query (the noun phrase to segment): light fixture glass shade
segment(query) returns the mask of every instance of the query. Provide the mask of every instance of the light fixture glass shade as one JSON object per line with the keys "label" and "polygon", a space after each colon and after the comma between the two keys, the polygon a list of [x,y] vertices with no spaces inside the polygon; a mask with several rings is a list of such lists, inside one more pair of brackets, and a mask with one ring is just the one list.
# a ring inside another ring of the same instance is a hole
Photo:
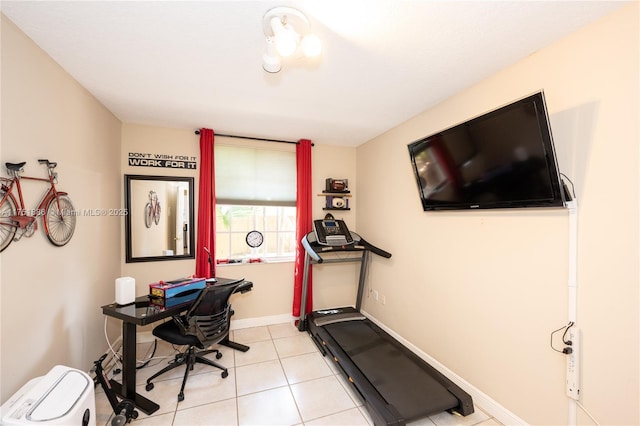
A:
{"label": "light fixture glass shade", "polygon": [[301,45],[303,53],[306,57],[315,57],[319,56],[322,50],[322,45],[320,40],[318,36],[314,34],[309,34],[304,36],[301,42]]}
{"label": "light fixture glass shade", "polygon": [[271,37],[266,40],[267,42],[267,50],[263,57],[263,69],[270,73],[278,73],[281,69],[281,62],[279,56],[277,55],[274,41],[272,37]]}
{"label": "light fixture glass shade", "polygon": [[273,30],[276,49],[281,56],[286,57],[291,56],[297,49],[299,36],[293,28],[289,25],[283,25],[282,21],[279,18],[275,17],[271,19],[271,25]]}
{"label": "light fixture glass shade", "polygon": [[268,72],[271,73],[278,73],[281,69],[281,63],[278,57],[276,56],[269,56],[268,54],[264,54],[263,57],[263,69]]}

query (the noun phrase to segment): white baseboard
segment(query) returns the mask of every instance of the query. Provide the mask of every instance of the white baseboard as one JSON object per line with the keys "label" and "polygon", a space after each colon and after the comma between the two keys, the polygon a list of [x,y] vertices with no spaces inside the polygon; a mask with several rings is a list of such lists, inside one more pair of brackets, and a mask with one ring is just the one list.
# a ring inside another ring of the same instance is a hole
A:
{"label": "white baseboard", "polygon": [[372,316],[366,312],[362,311],[369,319],[413,352],[471,395],[474,403],[484,411],[504,425],[527,425],[526,422],[511,412],[474,386],[459,376],[429,355],[421,350],[398,334],[381,323]]}
{"label": "white baseboard", "polygon": [[260,317],[254,318],[250,318],[234,320],[232,319],[230,326],[232,330],[269,325],[284,323],[289,322],[293,323],[296,319],[289,312],[288,314],[284,314]]}
{"label": "white baseboard", "polygon": [[[230,328],[231,330],[270,325],[291,322],[293,323],[296,319],[290,314],[282,314],[278,315],[244,319],[231,320]],[[137,343],[152,343],[156,338],[151,331],[142,331],[137,333]]]}

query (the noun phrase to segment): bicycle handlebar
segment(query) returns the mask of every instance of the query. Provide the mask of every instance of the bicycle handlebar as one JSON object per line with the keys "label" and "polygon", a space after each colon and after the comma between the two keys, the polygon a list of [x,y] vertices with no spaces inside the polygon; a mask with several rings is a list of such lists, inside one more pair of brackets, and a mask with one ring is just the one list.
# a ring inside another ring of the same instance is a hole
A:
{"label": "bicycle handlebar", "polygon": [[41,164],[46,164],[48,168],[53,168],[57,167],[57,162],[51,162],[47,159],[38,159],[38,162]]}

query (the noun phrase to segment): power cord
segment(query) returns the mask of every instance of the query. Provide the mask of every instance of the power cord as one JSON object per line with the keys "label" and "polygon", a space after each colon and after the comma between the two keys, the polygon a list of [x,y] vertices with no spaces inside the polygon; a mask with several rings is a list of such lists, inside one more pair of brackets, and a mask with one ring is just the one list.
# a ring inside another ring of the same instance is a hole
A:
{"label": "power cord", "polygon": [[595,419],[593,415],[579,402],[581,401],[575,401],[576,405],[583,410],[584,413],[594,422],[596,426],[600,426],[599,422]]}
{"label": "power cord", "polygon": [[142,362],[142,364],[136,366],[136,369],[140,369],[146,367],[149,363],[150,361],[154,359],[154,356],[157,349],[157,339],[154,339],[153,344],[153,348],[152,352],[147,360],[141,361],[137,360],[137,363]]}
{"label": "power cord", "polygon": [[[113,346],[108,337],[107,330],[107,321],[109,317],[105,316],[104,323],[104,334],[106,342],[116,364],[120,364],[120,369],[114,366],[113,370],[114,374],[118,374],[121,370],[122,362],[122,357],[120,353],[115,350]],[[140,369],[146,367],[150,361],[155,360],[160,360],[169,358],[172,356],[168,355],[158,357],[154,357],[157,349],[157,339],[154,339],[153,344],[153,348],[152,352],[148,358],[144,360],[136,360],[136,369]]]}
{"label": "power cord", "polygon": [[[572,341],[565,339],[569,329],[575,324],[571,320],[567,325],[560,328],[556,330],[551,333],[551,338],[550,345],[553,350],[560,353],[566,354],[570,354],[573,352],[572,345]],[[554,335],[564,329],[564,332],[562,338],[562,342],[564,343],[565,347],[561,350],[554,347],[553,341]]]}
{"label": "power cord", "polygon": [[570,179],[563,173],[559,173],[561,177],[565,178],[570,184],[571,186],[571,194],[574,200],[575,198],[576,200],[575,188],[574,184],[571,179]]}
{"label": "power cord", "polygon": [[111,343],[109,340],[107,332],[107,321],[108,317],[106,316],[105,315],[104,322],[104,334],[106,342],[115,362],[120,364],[121,366],[122,364],[122,360],[120,354],[116,352]]}

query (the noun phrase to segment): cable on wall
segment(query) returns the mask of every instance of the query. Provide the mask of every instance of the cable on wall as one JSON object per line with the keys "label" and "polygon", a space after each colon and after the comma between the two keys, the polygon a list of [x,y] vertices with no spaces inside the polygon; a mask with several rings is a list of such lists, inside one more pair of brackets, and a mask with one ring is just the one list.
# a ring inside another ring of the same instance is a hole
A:
{"label": "cable on wall", "polygon": [[562,339],[563,344],[571,346],[572,342],[567,340],[566,337],[568,331],[574,324],[574,322],[569,322],[568,324],[552,332],[551,331],[551,336],[550,345],[553,350],[557,352],[563,353],[565,354],[570,353],[571,347],[565,347],[562,349],[558,349],[554,346],[553,339],[555,334],[563,330],[565,330],[563,334]]}
{"label": "cable on wall", "polygon": [[[566,203],[569,210],[569,234],[568,238],[569,256],[568,303],[568,316],[569,324],[566,328],[563,337],[563,343],[567,344],[565,337],[570,327],[574,325],[577,320],[578,289],[577,268],[578,246],[578,204],[574,184],[566,175],[562,174],[563,177],[568,180],[571,185],[571,189],[573,198]],[[584,408],[577,399],[569,398],[569,402],[568,425],[572,426],[577,425],[577,407]],[[562,350],[564,354],[570,356],[574,349],[569,345]],[[579,359],[582,355],[579,353],[574,355]]]}

